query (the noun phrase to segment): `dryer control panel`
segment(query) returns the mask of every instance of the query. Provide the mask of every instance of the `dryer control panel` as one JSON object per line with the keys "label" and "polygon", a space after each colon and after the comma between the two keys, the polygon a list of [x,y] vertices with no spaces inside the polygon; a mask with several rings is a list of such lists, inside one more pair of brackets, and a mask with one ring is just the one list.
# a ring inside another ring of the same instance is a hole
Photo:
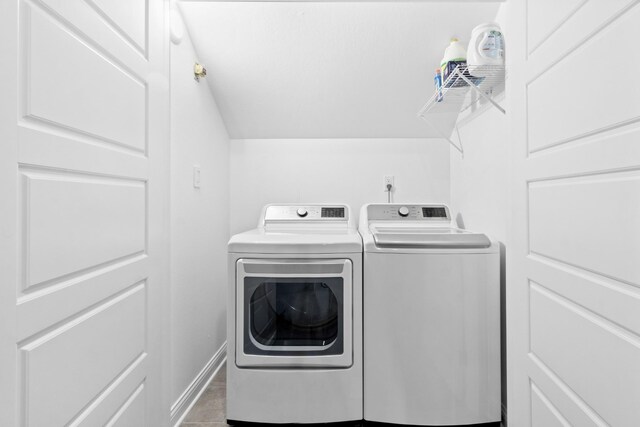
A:
{"label": "dryer control panel", "polygon": [[264,214],[264,222],[277,221],[285,221],[289,222],[294,221],[341,221],[345,222],[348,221],[348,207],[344,205],[333,205],[329,206],[315,205],[271,205],[266,207]]}
{"label": "dryer control panel", "polygon": [[381,205],[368,205],[367,212],[369,221],[391,220],[426,221],[434,221],[451,222],[448,206],[440,204],[435,205],[407,205],[395,204]]}

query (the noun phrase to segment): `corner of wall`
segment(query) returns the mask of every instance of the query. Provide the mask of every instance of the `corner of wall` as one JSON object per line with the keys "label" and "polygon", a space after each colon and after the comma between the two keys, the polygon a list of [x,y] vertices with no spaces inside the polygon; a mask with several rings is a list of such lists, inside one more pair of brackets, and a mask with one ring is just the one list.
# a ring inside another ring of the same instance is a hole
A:
{"label": "corner of wall", "polygon": [[[179,419],[198,396],[210,377],[223,361],[226,336],[226,297],[227,279],[226,246],[229,236],[229,136],[206,79],[196,82],[193,75],[193,65],[198,55],[186,29],[180,44],[171,43],[171,213],[170,217],[171,267],[170,380],[171,417],[173,421]],[[195,186],[194,177],[196,167],[200,172],[200,184]]]}
{"label": "corner of wall", "polygon": [[206,389],[208,385],[224,365],[226,358],[226,341],[216,353],[207,363],[175,402],[171,405],[170,420],[170,426],[178,427]]}

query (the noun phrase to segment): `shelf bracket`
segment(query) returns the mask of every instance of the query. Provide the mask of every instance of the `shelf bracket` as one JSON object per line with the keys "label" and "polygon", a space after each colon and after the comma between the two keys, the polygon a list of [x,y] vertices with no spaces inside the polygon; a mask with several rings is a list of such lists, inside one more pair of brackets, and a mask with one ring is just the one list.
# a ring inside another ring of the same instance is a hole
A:
{"label": "shelf bracket", "polygon": [[444,139],[457,150],[458,150],[461,154],[464,159],[464,151],[460,135],[457,124],[455,125],[456,135],[457,133],[458,144],[455,143],[450,137],[446,135],[436,126],[427,119],[424,115],[420,114],[419,116],[423,121],[427,123]]}
{"label": "shelf bracket", "polygon": [[464,81],[477,93],[504,114],[507,112],[489,96],[487,96],[484,92],[479,89],[477,85],[470,80],[456,67],[455,72],[460,78]]}

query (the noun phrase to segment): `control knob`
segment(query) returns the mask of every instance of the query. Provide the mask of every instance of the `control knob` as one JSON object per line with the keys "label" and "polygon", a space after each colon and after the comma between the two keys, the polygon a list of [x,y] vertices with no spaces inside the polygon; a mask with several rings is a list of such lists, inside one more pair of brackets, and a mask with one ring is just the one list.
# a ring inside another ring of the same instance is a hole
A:
{"label": "control knob", "polygon": [[297,208],[297,215],[300,217],[306,217],[308,213],[308,211],[307,210],[303,208],[299,208],[298,210]]}
{"label": "control knob", "polygon": [[398,214],[403,217],[407,217],[409,214],[409,209],[405,206],[399,207]]}

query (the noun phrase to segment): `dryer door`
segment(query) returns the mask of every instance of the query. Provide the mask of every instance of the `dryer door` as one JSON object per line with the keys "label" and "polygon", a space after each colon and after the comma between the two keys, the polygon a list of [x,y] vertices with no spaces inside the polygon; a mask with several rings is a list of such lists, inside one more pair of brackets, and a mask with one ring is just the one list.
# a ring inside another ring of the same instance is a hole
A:
{"label": "dryer door", "polygon": [[236,289],[237,318],[236,323],[236,365],[242,367],[286,366],[347,367],[352,366],[352,263],[349,259],[331,260],[285,260],[277,259],[267,260],[241,259],[237,261],[236,271],[237,282]]}

